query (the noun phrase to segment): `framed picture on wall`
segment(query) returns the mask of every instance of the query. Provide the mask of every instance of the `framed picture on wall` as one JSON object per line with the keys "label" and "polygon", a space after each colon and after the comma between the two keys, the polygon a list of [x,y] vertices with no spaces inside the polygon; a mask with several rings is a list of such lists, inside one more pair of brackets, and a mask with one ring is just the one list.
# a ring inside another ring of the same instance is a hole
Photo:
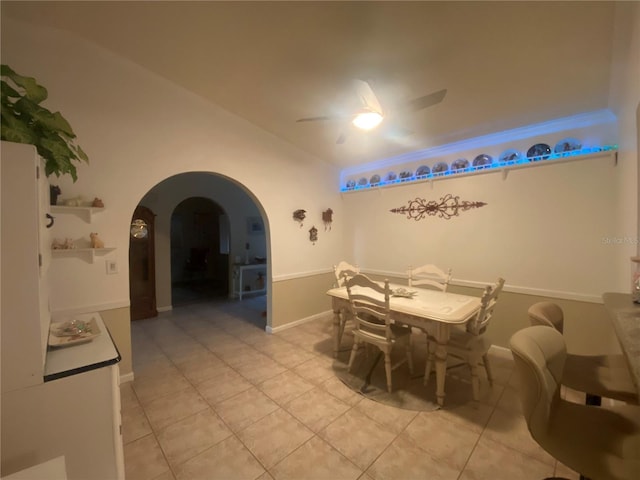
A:
{"label": "framed picture on wall", "polygon": [[264,225],[261,217],[247,217],[247,234],[252,235],[264,234]]}

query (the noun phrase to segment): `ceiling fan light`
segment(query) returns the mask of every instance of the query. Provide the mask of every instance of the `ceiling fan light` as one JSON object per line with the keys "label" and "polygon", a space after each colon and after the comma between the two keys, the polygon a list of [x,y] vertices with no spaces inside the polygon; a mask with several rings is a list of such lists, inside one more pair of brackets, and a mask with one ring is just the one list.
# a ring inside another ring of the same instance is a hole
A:
{"label": "ceiling fan light", "polygon": [[383,121],[383,117],[380,113],[376,112],[365,112],[359,114],[354,118],[352,122],[354,126],[363,130],[369,130],[374,128],[379,125]]}

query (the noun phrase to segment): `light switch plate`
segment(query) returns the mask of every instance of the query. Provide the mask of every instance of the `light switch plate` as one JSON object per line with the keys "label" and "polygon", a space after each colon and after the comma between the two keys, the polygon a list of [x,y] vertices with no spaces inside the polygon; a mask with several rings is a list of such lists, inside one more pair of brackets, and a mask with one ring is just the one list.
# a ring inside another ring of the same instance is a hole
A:
{"label": "light switch plate", "polygon": [[118,266],[116,261],[114,260],[106,260],[106,273],[109,274],[114,274],[118,273]]}

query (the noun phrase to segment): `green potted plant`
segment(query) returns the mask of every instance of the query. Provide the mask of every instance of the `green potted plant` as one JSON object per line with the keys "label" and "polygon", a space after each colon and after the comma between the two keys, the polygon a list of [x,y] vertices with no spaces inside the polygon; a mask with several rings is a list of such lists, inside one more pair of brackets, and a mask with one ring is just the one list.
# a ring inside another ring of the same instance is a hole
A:
{"label": "green potted plant", "polygon": [[38,153],[45,161],[45,172],[47,176],[69,174],[75,183],[77,176],[75,162],[88,162],[88,158],[84,151],[74,142],[76,136],[68,122],[59,112],[52,113],[40,104],[49,96],[46,88],[38,84],[34,78],[22,76],[13,71],[9,66],[2,64],[0,68],[1,78],[1,139],[12,142],[35,145]]}

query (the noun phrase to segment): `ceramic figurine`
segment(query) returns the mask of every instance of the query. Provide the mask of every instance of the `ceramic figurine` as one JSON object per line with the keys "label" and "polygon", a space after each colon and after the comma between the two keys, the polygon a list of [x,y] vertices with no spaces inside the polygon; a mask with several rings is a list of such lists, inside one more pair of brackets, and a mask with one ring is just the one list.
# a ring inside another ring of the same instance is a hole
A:
{"label": "ceramic figurine", "polygon": [[98,233],[92,233],[94,232],[90,233],[91,244],[91,248],[98,249],[104,248],[104,242],[98,237]]}

